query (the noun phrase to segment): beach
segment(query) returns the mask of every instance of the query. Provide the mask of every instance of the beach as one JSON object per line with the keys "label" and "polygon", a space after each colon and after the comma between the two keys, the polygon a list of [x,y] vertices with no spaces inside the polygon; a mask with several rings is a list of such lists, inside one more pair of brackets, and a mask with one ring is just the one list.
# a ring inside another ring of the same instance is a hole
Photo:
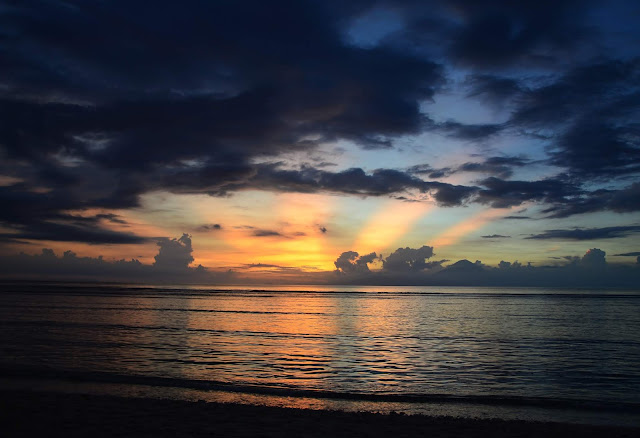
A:
{"label": "beach", "polygon": [[5,437],[47,436],[136,437],[146,436],[197,437],[204,436],[227,437],[409,437],[418,436],[441,437],[595,437],[640,437],[640,428],[553,423],[538,423],[519,421],[462,419],[450,417],[434,417],[413,415],[340,412],[268,407],[262,406],[106,396],[32,391],[1,391],[0,409]]}

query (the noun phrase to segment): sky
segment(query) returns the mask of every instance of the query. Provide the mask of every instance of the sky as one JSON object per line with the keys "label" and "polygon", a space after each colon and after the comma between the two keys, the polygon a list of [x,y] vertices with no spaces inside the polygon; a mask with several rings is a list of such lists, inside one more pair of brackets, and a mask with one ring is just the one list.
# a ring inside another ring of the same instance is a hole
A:
{"label": "sky", "polygon": [[513,283],[513,278],[545,278],[544,284],[569,283],[583,271],[606,266],[611,278],[637,279],[640,249],[640,5],[635,1],[469,1],[194,1],[0,1],[0,274],[4,276],[93,277],[147,281],[163,277],[204,282],[261,282]]}

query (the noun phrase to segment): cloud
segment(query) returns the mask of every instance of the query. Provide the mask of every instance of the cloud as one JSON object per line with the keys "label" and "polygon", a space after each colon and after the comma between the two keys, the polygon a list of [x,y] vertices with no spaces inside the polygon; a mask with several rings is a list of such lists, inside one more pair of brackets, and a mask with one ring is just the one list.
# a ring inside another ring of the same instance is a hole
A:
{"label": "cloud", "polygon": [[191,236],[185,233],[179,238],[175,239],[162,239],[157,242],[159,249],[158,253],[154,258],[155,260],[154,267],[165,269],[169,271],[182,270],[188,269],[190,263],[192,263],[194,259],[192,255],[193,252]]}
{"label": "cloud", "polygon": [[476,201],[483,204],[488,204],[492,207],[497,208],[506,208],[520,205],[528,201],[540,201],[550,203],[555,203],[563,205],[568,203],[568,197],[577,195],[581,193],[580,189],[574,185],[563,180],[551,178],[537,181],[516,181],[506,180],[494,177],[490,177],[478,183],[483,187],[479,192]]}
{"label": "cloud", "polygon": [[466,97],[473,97],[478,98],[493,104],[502,105],[509,101],[514,97],[518,95],[524,91],[521,86],[520,82],[516,79],[487,74],[475,74],[467,77],[465,85],[470,87]]}
{"label": "cloud", "polygon": [[437,169],[433,168],[427,164],[415,165],[407,169],[409,173],[416,174],[426,174],[430,178],[438,178],[447,177],[456,173],[473,172],[483,173],[496,176],[502,178],[508,178],[512,176],[514,168],[521,168],[531,164],[531,161],[523,157],[501,156],[486,157],[482,162],[467,162],[455,167],[445,167]]}
{"label": "cloud", "polygon": [[200,226],[196,229],[199,231],[205,231],[203,232],[210,231],[217,231],[222,229],[222,226],[219,224],[205,224]]}
{"label": "cloud", "polygon": [[344,274],[362,274],[370,272],[369,269],[368,264],[372,263],[377,257],[375,252],[361,256],[356,251],[346,251],[339,256],[334,263],[337,272]]}
{"label": "cloud", "polygon": [[544,1],[540,2],[526,1],[514,3],[500,0],[480,3],[462,0],[453,2],[461,20],[455,30],[450,50],[452,57],[462,63],[479,68],[486,67],[507,66],[515,63],[524,64],[540,64],[544,60],[551,61],[555,56],[564,55],[566,51],[579,46],[589,34],[581,19],[584,10],[584,4],[575,0],[555,2]]}
{"label": "cloud", "polygon": [[621,213],[640,211],[640,183],[634,183],[625,188],[615,190],[607,189],[600,189],[589,192],[582,192],[578,196],[572,197],[570,201],[557,201],[554,205],[542,211],[545,213],[550,213],[549,217],[554,218],[565,218],[573,215],[590,213],[602,211],[610,211]]}
{"label": "cloud", "polygon": [[531,161],[523,157],[505,157],[495,156],[486,158],[483,162],[468,162],[463,164],[456,169],[456,172],[479,172],[497,176],[501,178],[510,178],[513,174],[513,168],[521,168],[531,164]]}
{"label": "cloud", "polygon": [[[143,243],[146,238],[105,228],[109,224],[127,225],[107,211],[94,217],[95,222],[69,217],[68,212],[139,208],[142,195],[156,190],[224,196],[246,189],[311,193],[325,192],[356,196],[390,196],[435,200],[440,206],[453,207],[475,202],[500,208],[531,201],[546,204],[548,214],[556,218],[601,211],[640,212],[637,182],[623,189],[619,179],[639,173],[638,129],[640,60],[630,55],[617,60],[606,39],[589,25],[595,9],[578,0],[546,1],[398,1],[392,8],[402,19],[397,29],[363,48],[347,37],[378,3],[325,1],[221,2],[184,1],[178,10],[167,2],[156,2],[151,10],[145,2],[116,0],[102,3],[14,2],[0,10],[2,53],[0,64],[0,176],[17,183],[0,187],[0,220],[7,231],[0,239],[76,241],[97,244]],[[517,137],[535,139],[546,152],[546,164],[558,167],[565,173],[536,181],[506,181],[531,162],[513,157],[488,156],[483,160],[410,170],[353,168],[328,171],[326,157],[319,157],[315,166],[295,166],[286,158],[291,153],[318,152],[320,146],[345,142],[367,150],[396,148],[422,133],[435,133],[471,143]],[[437,120],[424,104],[449,91],[506,107],[509,119],[498,123]],[[492,176],[477,183],[456,185],[435,181],[458,172],[478,172]],[[614,182],[608,189],[594,189],[593,182]],[[614,27],[599,21],[609,39]],[[522,69],[534,66],[536,72],[524,74]]]}
{"label": "cloud", "polygon": [[433,126],[432,130],[434,131],[443,133],[450,137],[462,140],[479,141],[487,139],[497,134],[504,129],[504,126],[500,124],[465,124],[454,121],[447,121]]}
{"label": "cloud", "polygon": [[155,263],[150,265],[141,263],[138,259],[108,261],[101,257],[82,257],[70,250],[64,252],[62,256],[57,256],[52,249],[43,248],[40,254],[28,255],[23,253],[4,256],[0,256],[0,276],[5,278],[28,279],[66,279],[99,280],[150,283],[201,283],[230,282],[234,280],[234,274],[228,270],[222,271],[210,270],[200,265],[196,267],[189,267],[193,259],[190,235],[184,234],[178,239],[163,238],[158,241],[159,252],[155,257]]}
{"label": "cloud", "polygon": [[492,234],[494,235],[485,235],[480,237],[488,239],[505,238],[510,238],[511,236],[502,235],[496,234]]}
{"label": "cloud", "polygon": [[634,257],[636,256],[640,256],[640,251],[636,252],[624,253],[618,254],[614,254],[614,256],[621,256],[626,257],[630,256]]}
{"label": "cloud", "polygon": [[445,265],[448,260],[425,262],[426,255],[432,254],[432,247],[415,248],[399,248],[393,257],[383,258],[383,269],[370,270],[356,264],[358,253],[353,251],[343,253],[337,261],[336,265],[344,263],[345,269],[336,271],[339,275],[328,279],[328,283],[345,284],[394,285],[503,286],[524,287],[635,287],[640,279],[639,263],[635,265],[613,264],[607,263],[605,251],[595,248],[589,249],[582,257],[574,256],[554,257],[555,260],[561,260],[565,262],[548,266],[535,266],[531,263],[510,262],[502,260],[497,267],[488,266],[478,260],[474,262],[464,259]]}
{"label": "cloud", "polygon": [[509,215],[511,216],[506,216],[501,219],[512,220],[520,220],[531,219],[531,218],[527,216]]}
{"label": "cloud", "polygon": [[605,252],[597,248],[593,248],[588,250],[582,258],[581,260],[581,264],[586,267],[596,269],[600,269],[605,267],[606,263]]}
{"label": "cloud", "polygon": [[633,114],[640,110],[637,85],[640,74],[640,60],[634,58],[627,60],[609,59],[573,68],[550,83],[529,89],[519,99],[518,106],[508,124],[510,127],[552,133],[548,147],[551,164],[566,168],[571,175],[581,180],[614,177],[639,172],[638,161],[640,154],[636,124]]}
{"label": "cloud", "polygon": [[276,231],[263,229],[259,229],[252,232],[252,235],[256,237],[271,237],[282,236],[282,234]]}
{"label": "cloud", "polygon": [[547,230],[543,233],[529,236],[525,239],[530,239],[543,240],[547,239],[562,240],[584,240],[607,239],[626,237],[626,236],[640,232],[640,226],[615,226],[613,227],[591,228],[557,229]]}
{"label": "cloud", "polygon": [[399,248],[383,260],[383,269],[385,270],[399,272],[411,272],[420,271],[429,267],[429,265],[425,260],[434,256],[433,247],[427,246],[420,247],[422,248],[414,249],[408,247],[404,248]]}

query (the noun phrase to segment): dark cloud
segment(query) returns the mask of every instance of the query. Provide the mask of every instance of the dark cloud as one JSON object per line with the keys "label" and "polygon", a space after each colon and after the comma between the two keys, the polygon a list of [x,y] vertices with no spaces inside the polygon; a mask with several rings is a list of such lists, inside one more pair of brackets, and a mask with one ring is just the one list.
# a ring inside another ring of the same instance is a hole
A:
{"label": "dark cloud", "polygon": [[252,235],[256,237],[281,237],[284,236],[280,233],[276,231],[272,230],[261,229],[257,229],[252,232]]}
{"label": "dark cloud", "polygon": [[169,271],[186,270],[193,261],[193,252],[191,236],[185,233],[180,238],[172,239],[165,238],[158,241],[159,253],[154,257],[155,261],[154,266]]}
{"label": "dark cloud", "polygon": [[582,214],[603,211],[613,211],[619,213],[623,213],[640,211],[640,183],[634,183],[625,188],[616,190],[608,189],[600,189],[584,193],[579,196],[574,197],[568,202],[560,202],[548,208],[543,211],[553,218],[563,218],[578,214]]}
{"label": "dark cloud", "polygon": [[448,121],[435,125],[432,130],[443,133],[450,137],[462,140],[475,141],[480,141],[485,140],[499,133],[505,127],[500,124],[465,124],[454,121]]}
{"label": "dark cloud", "polygon": [[119,215],[111,213],[100,213],[102,214],[98,214],[94,217],[101,219],[104,219],[112,223],[115,223],[125,225],[129,223],[126,220],[122,219]]}
{"label": "dark cloud", "polygon": [[513,168],[521,168],[531,164],[531,161],[523,157],[504,157],[497,156],[493,157],[489,157],[481,162],[468,162],[461,165],[456,169],[456,172],[479,172],[489,174],[501,178],[510,178],[513,174]]}
{"label": "dark cloud", "polygon": [[412,174],[425,175],[434,179],[446,177],[457,173],[470,172],[477,172],[496,176],[505,179],[513,176],[513,168],[521,168],[531,164],[531,161],[524,157],[500,156],[486,157],[483,161],[475,162],[467,162],[455,167],[446,167],[437,169],[433,168],[427,164],[415,165],[408,168],[407,171]]}
{"label": "dark cloud", "polygon": [[501,219],[512,220],[520,220],[531,219],[531,218],[527,216],[522,216],[513,215],[509,216],[506,216]]}
{"label": "dark cloud", "polygon": [[391,169],[377,169],[368,174],[362,168],[353,168],[338,172],[330,172],[310,167],[304,167],[300,169],[283,169],[278,164],[257,166],[255,174],[241,183],[230,186],[224,186],[218,189],[222,192],[244,188],[281,191],[318,192],[322,191],[365,196],[380,196],[409,191],[415,191],[421,193],[431,193],[440,204],[446,206],[459,205],[472,196],[478,190],[474,187],[460,186],[432,181],[425,181],[408,173]]}
{"label": "dark cloud", "polygon": [[584,240],[607,239],[625,237],[640,232],[640,226],[612,226],[614,227],[592,228],[556,229],[552,230],[546,230],[544,233],[532,235],[525,239],[535,239],[539,240],[544,239],[569,240]]}
{"label": "dark cloud", "polygon": [[512,78],[483,74],[469,76],[466,81],[466,85],[470,88],[467,97],[475,97],[493,104],[497,104],[502,105],[508,102],[523,91],[522,86],[518,80]]}
{"label": "dark cloud", "polygon": [[451,49],[453,56],[461,62],[477,67],[493,67],[515,63],[538,63],[567,52],[580,44],[587,35],[587,31],[579,18],[585,11],[585,3],[573,0],[565,1],[523,1],[515,3],[504,0],[496,0],[480,3],[469,0],[458,0],[453,2],[463,21],[457,29]]}
{"label": "dark cloud", "polygon": [[383,270],[399,272],[410,272],[421,271],[429,267],[429,264],[425,261],[434,255],[433,251],[433,247],[427,246],[422,246],[421,248],[413,249],[408,247],[404,248],[399,248],[383,260]]}
{"label": "dark cloud", "polygon": [[136,259],[106,261],[102,256],[94,257],[82,257],[70,250],[64,252],[60,257],[51,249],[43,248],[40,254],[28,255],[23,253],[0,257],[0,276],[21,279],[55,279],[98,280],[155,283],[208,283],[233,281],[233,273],[229,271],[212,271],[200,265],[196,267],[189,267],[193,259],[192,254],[193,250],[190,237],[186,234],[177,239],[165,238],[158,240],[159,253],[155,256],[155,263],[151,265],[145,264]]}
{"label": "dark cloud", "polygon": [[481,236],[482,238],[491,239],[510,238],[511,236],[502,235],[496,234],[492,234],[494,235],[487,235]]}
{"label": "dark cloud", "polygon": [[[547,213],[556,218],[599,211],[638,212],[638,182],[626,188],[596,190],[588,183],[635,176],[640,170],[637,115],[640,110],[640,62],[637,58],[613,59],[591,42],[599,36],[586,26],[591,4],[575,1],[398,1],[393,6],[403,19],[403,28],[364,48],[348,38],[356,22],[379,2],[294,1],[182,2],[179,9],[167,2],[116,1],[93,3],[37,0],[33,2],[5,2],[0,8],[0,174],[23,182],[0,188],[0,222],[10,230],[0,238],[137,244],[145,238],[104,228],[109,224],[125,225],[120,218],[103,212],[91,219],[69,214],[94,209],[125,209],[139,207],[140,195],[157,190],[225,196],[244,189],[308,192],[329,192],[349,195],[410,197],[406,192],[431,195],[442,207],[477,202],[495,207],[508,207],[531,201],[548,204]],[[537,181],[505,181],[531,162],[523,158],[489,156],[484,160],[436,169],[424,166],[402,171],[391,169],[325,171],[333,163],[310,157],[316,167],[275,164],[290,152],[310,152],[326,142],[349,141],[364,149],[393,148],[399,139],[425,132],[439,133],[460,141],[485,142],[506,134],[535,137],[545,144],[549,163],[567,173]],[[505,123],[464,123],[458,120],[436,121],[422,105],[461,76],[466,95],[505,106],[511,115]],[[478,172],[493,176],[473,186],[432,181],[460,172]],[[521,69],[534,66],[542,73],[526,73]]]}
{"label": "dark cloud", "polygon": [[624,253],[618,254],[614,254],[614,256],[633,257],[640,256],[640,251],[636,252]]}
{"label": "dark cloud", "polygon": [[635,287],[640,279],[640,269],[635,265],[607,264],[605,251],[595,248],[589,249],[582,257],[576,256],[553,257],[566,262],[547,266],[535,266],[531,263],[501,261],[497,267],[488,266],[477,260],[473,262],[465,258],[445,266],[446,260],[427,262],[421,257],[432,253],[431,247],[422,247],[429,249],[423,254],[413,257],[423,249],[401,248],[395,252],[399,255],[397,269],[390,269],[387,260],[382,261],[388,265],[375,271],[354,266],[358,253],[354,251],[343,253],[336,263],[345,263],[345,271],[337,270],[341,274],[328,281],[339,284],[402,285],[471,285],[475,286],[562,287]]}
{"label": "dark cloud", "polygon": [[336,260],[334,263],[337,272],[343,274],[364,274],[370,272],[368,265],[374,261],[377,257],[376,252],[360,256],[358,252],[352,251],[348,251],[342,253]]}
{"label": "dark cloud", "polygon": [[205,231],[203,232],[211,231],[215,231],[223,229],[221,228],[223,227],[219,224],[204,224],[197,228],[198,231]]}
{"label": "dark cloud", "polygon": [[490,177],[480,182],[483,187],[478,193],[477,202],[484,204],[488,204],[495,208],[503,208],[521,205],[523,203],[529,201],[540,201],[550,203],[556,203],[564,205],[569,202],[567,198],[581,193],[577,187],[563,180],[551,178],[537,181],[509,181],[494,177]]}
{"label": "dark cloud", "polygon": [[638,128],[635,116],[640,109],[640,95],[637,85],[640,78],[640,61],[636,58],[628,60],[606,60],[572,69],[551,82],[528,90],[519,98],[518,105],[508,125],[516,128],[529,129],[547,135],[551,164],[567,168],[571,175],[581,179],[611,177],[639,172],[638,163],[640,156]]}
{"label": "dark cloud", "polygon": [[600,249],[594,248],[588,250],[582,258],[581,263],[584,267],[595,269],[603,269],[606,265],[606,253]]}
{"label": "dark cloud", "polygon": [[144,243],[149,239],[134,234],[110,230],[102,227],[99,221],[104,220],[121,224],[123,221],[113,214],[99,214],[92,216],[83,216],[66,213],[66,211],[75,209],[84,204],[82,200],[74,199],[72,190],[66,196],[61,192],[56,191],[44,193],[31,191],[28,187],[21,184],[10,186],[0,187],[0,203],[3,207],[0,211],[0,222],[13,231],[0,234],[3,238],[44,240],[53,241],[73,241],[100,244],[111,244]]}

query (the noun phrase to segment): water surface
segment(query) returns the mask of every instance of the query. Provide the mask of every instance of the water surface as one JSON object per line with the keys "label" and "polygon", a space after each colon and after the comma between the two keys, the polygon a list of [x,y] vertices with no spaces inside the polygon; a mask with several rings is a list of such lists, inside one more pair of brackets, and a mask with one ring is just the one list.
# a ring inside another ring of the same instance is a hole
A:
{"label": "water surface", "polygon": [[190,390],[282,397],[303,399],[382,403],[405,403],[409,412],[419,404],[510,406],[603,412],[640,413],[640,291],[433,287],[206,287],[75,284],[18,284],[3,284],[0,296],[0,365],[5,375],[13,378],[97,382]]}

